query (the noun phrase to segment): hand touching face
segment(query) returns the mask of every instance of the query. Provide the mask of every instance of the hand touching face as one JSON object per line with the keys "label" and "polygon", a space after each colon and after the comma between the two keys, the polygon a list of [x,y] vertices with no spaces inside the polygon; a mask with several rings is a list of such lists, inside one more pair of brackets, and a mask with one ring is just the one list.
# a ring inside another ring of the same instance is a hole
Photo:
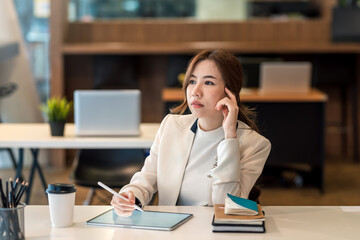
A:
{"label": "hand touching face", "polygon": [[222,114],[224,119],[223,120],[222,126],[224,130],[225,134],[225,138],[235,138],[237,137],[236,133],[236,129],[237,121],[239,110],[236,99],[235,95],[227,88],[225,88],[225,93],[226,91],[227,96],[218,101],[215,108],[216,110],[221,111]]}
{"label": "hand touching face", "polygon": [[235,95],[230,90],[225,87],[225,83],[217,66],[212,60],[204,60],[197,63],[190,77],[186,92],[188,104],[189,108],[193,115],[199,118],[200,127],[205,131],[212,130],[222,125],[224,129],[226,138],[236,137],[236,127],[238,112],[238,108]]}

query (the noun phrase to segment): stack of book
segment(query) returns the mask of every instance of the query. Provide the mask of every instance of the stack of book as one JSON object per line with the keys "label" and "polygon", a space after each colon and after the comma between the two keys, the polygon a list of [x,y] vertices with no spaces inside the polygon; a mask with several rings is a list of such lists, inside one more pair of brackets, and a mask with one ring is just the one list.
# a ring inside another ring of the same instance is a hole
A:
{"label": "stack of book", "polygon": [[260,205],[253,201],[246,199],[241,198],[228,194],[224,204],[214,204],[214,216],[212,224],[213,228],[213,232],[233,232],[256,233],[265,233],[265,218],[264,213]]}

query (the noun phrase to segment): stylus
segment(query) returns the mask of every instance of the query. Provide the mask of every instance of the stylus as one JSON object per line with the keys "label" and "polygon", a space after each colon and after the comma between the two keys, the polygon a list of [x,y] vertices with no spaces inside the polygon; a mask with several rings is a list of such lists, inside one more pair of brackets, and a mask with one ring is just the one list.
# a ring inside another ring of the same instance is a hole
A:
{"label": "stylus", "polygon": [[[114,195],[121,198],[122,199],[129,202],[129,200],[116,192],[112,189],[106,185],[99,181],[98,184],[100,186]],[[139,206],[135,205],[134,204],[135,209],[140,211],[143,212],[144,212]]]}

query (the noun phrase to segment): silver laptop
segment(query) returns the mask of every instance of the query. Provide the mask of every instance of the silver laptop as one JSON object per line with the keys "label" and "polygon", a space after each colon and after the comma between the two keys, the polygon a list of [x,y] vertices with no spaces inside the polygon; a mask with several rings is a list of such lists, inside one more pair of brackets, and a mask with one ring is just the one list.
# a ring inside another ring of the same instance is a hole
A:
{"label": "silver laptop", "polygon": [[311,84],[311,75],[312,67],[310,62],[263,62],[260,67],[260,93],[266,94],[267,93],[305,93],[309,92]]}
{"label": "silver laptop", "polygon": [[81,136],[125,136],[138,135],[140,134],[141,112],[141,94],[140,90],[76,90],[74,93],[74,118],[76,135]]}

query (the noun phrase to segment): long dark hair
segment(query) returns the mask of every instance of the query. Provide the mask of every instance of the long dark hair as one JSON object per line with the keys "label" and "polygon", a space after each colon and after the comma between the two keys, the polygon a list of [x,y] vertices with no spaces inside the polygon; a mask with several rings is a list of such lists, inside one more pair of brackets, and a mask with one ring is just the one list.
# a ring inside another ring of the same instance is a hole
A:
{"label": "long dark hair", "polygon": [[189,62],[185,76],[182,89],[183,87],[184,98],[183,102],[177,107],[171,109],[171,113],[180,114],[184,113],[188,105],[186,97],[186,91],[189,81],[191,75],[196,65],[200,62],[204,60],[212,60],[217,66],[221,74],[224,81],[225,85],[236,97],[237,103],[239,110],[238,119],[243,122],[247,124],[252,130],[259,131],[254,121],[255,117],[255,113],[242,104],[240,100],[240,93],[243,83],[243,72],[242,67],[238,59],[232,54],[222,50],[204,50],[193,57]]}

